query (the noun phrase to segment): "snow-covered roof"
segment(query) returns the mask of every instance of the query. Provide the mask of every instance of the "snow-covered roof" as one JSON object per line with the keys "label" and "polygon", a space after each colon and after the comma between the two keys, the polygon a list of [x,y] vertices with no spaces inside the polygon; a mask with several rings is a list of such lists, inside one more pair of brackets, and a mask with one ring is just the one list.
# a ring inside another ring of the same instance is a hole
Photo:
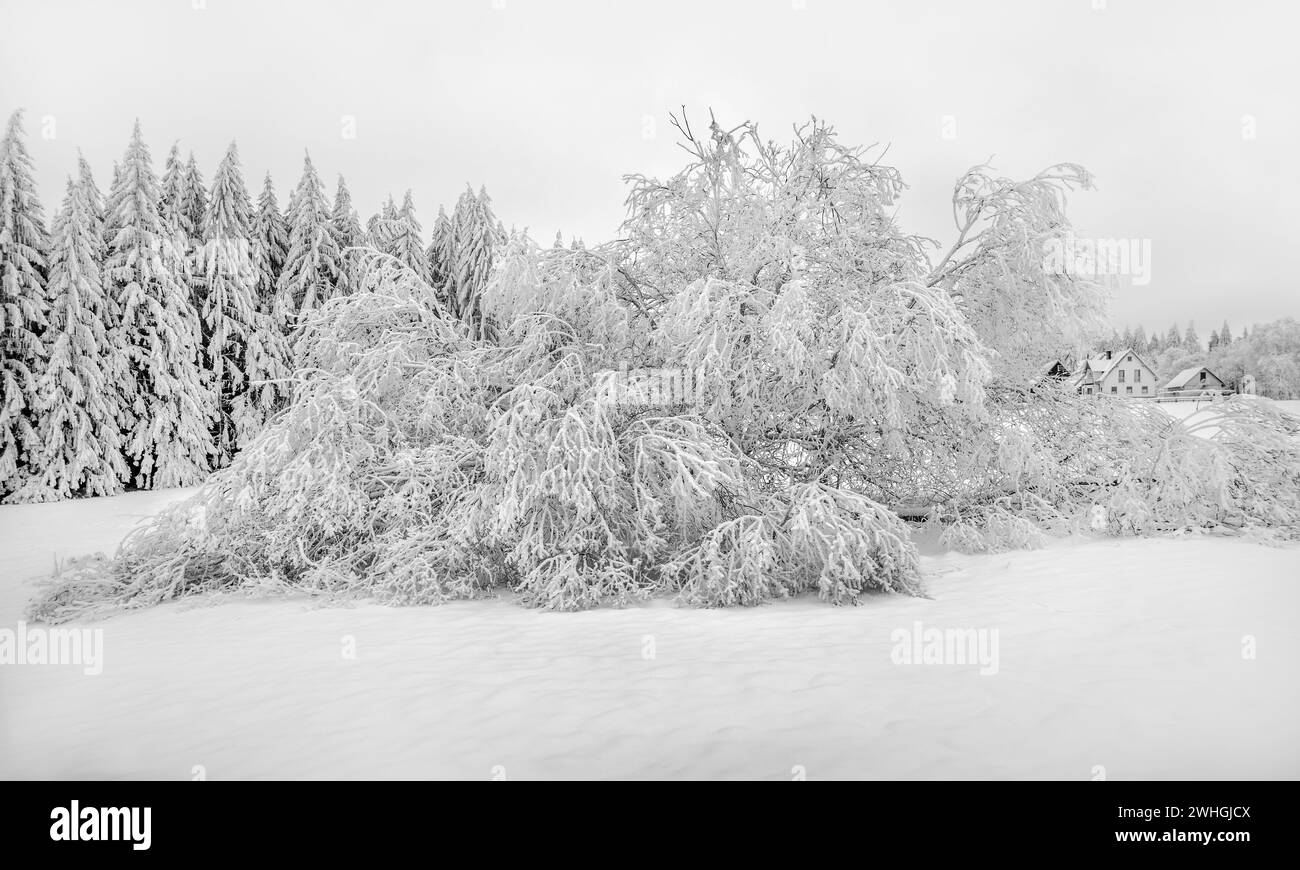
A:
{"label": "snow-covered roof", "polygon": [[1204,366],[1195,366],[1184,369],[1174,376],[1165,386],[1166,389],[1176,389],[1184,387],[1200,372],[1204,371],[1219,380],[1217,377]]}

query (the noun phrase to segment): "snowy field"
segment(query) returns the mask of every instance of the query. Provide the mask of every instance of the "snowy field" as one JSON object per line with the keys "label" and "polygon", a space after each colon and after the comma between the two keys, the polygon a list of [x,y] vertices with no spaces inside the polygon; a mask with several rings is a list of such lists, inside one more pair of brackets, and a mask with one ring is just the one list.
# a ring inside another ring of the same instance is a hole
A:
{"label": "snowy field", "polygon": [[[644,607],[565,614],[533,611],[499,600],[412,609],[321,607],[300,601],[256,600],[205,606],[174,604],[103,621],[103,671],[95,677],[76,665],[0,665],[0,777],[192,779],[198,767],[209,778],[757,778],[1041,778],[1086,780],[1103,767],[1107,779],[1300,777],[1300,570],[1299,551],[1222,538],[1194,540],[1073,539],[1040,551],[977,557],[935,553],[923,559],[933,600],[878,596],[849,609],[800,600],[747,610],[689,611],[660,601]],[[16,629],[25,605],[56,558],[112,546],[135,522],[186,492],[175,491],[0,509],[0,628]],[[894,664],[892,633],[924,628],[998,630],[996,673],[981,675],[976,664]],[[1253,636],[1257,657],[1243,656],[1245,636]]]}

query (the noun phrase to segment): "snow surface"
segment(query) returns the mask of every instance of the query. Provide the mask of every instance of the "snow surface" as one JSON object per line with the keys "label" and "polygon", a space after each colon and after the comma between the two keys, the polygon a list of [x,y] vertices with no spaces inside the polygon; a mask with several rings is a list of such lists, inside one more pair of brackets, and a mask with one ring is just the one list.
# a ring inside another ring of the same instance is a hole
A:
{"label": "snow surface", "polygon": [[[182,602],[103,621],[104,668],[97,677],[74,665],[0,665],[0,778],[192,778],[200,765],[208,778],[794,778],[802,768],[808,778],[1093,778],[1102,766],[1108,779],[1300,778],[1300,595],[1297,550],[1209,537],[1191,540],[1074,538],[1036,551],[971,557],[929,549],[923,560],[932,600],[877,595],[858,607],[835,608],[808,599],[743,610],[688,610],[661,601],[642,607],[568,614],[531,611],[499,599],[428,608],[322,607],[300,600],[257,600],[202,606]],[[13,629],[54,558],[112,548],[137,520],[190,491],[169,491],[0,509],[0,628]],[[976,665],[894,665],[892,631],[923,627],[999,630],[999,672],[981,677]],[[1257,659],[1242,657],[1246,635],[1255,638]],[[342,655],[348,637],[355,641],[355,659]]]}
{"label": "snow surface", "polygon": [[[1160,402],[1156,405],[1169,414],[1181,420],[1201,437],[1210,438],[1217,434],[1220,428],[1212,423],[1221,413],[1221,402],[1217,403],[1210,399],[1193,401]],[[1300,418],[1300,400],[1275,400],[1260,398],[1255,400],[1267,402],[1287,414]]]}

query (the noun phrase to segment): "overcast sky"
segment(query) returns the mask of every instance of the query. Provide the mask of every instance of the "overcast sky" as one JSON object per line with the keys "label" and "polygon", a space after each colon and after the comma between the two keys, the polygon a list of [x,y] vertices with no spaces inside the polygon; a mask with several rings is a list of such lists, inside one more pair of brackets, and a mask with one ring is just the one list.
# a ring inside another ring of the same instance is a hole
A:
{"label": "overcast sky", "polygon": [[727,125],[756,119],[773,138],[812,113],[833,122],[846,142],[890,144],[889,158],[910,185],[900,215],[906,229],[951,241],[950,194],[956,176],[991,156],[1002,174],[1024,177],[1055,161],[1081,162],[1098,177],[1099,191],[1073,197],[1070,208],[1079,236],[1151,239],[1151,281],[1145,287],[1122,284],[1113,305],[1116,321],[1161,328],[1194,318],[1203,337],[1227,317],[1234,326],[1300,314],[1291,247],[1300,236],[1297,15],[1291,2],[1157,2],[1153,0],[1000,0],[993,2],[778,0],[600,2],[596,0],[355,0],[0,0],[0,114],[22,106],[47,212],[53,213],[80,146],[104,189],[138,116],[159,169],[173,140],[194,151],[208,181],[229,140],[237,139],[251,189],[269,169],[283,198],[300,173],[303,148],[309,149],[332,197],[337,172],[345,174],[363,221],[387,195],[410,187],[427,233],[440,202],[450,205],[466,183],[486,185],[501,218],[547,243],[558,229],[593,243],[612,237],[623,216],[624,173],[670,174],[681,162],[667,117],[681,103],[699,120],[712,108]]}

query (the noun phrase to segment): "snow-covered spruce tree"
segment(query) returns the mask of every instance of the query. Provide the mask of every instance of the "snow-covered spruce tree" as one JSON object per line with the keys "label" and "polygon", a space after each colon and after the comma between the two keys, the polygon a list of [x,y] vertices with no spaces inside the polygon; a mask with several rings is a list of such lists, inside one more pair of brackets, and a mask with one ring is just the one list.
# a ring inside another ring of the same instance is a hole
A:
{"label": "snow-covered spruce tree", "polygon": [[471,326],[471,335],[481,338],[489,334],[479,300],[491,275],[496,252],[506,241],[491,208],[491,202],[484,187],[476,197],[470,188],[459,198],[451,220],[451,250],[447,255],[450,266],[447,293],[453,312]]}
{"label": "snow-covered spruce tree", "polygon": [[105,204],[105,198],[94,179],[92,170],[88,162],[79,151],[78,156],[78,184],[82,189],[82,193],[86,200],[92,229],[101,237],[102,244],[107,244],[104,238]]}
{"label": "snow-covered spruce tree", "polygon": [[38,199],[31,160],[26,147],[21,109],[11,115],[0,143],[0,499],[12,491],[30,467],[40,447],[38,430],[39,378],[47,357],[43,335],[47,323],[48,301],[46,285],[48,241],[42,205]]}
{"label": "snow-covered spruce tree", "polygon": [[414,271],[426,284],[433,286],[433,279],[424,250],[422,235],[422,227],[416,215],[412,193],[408,188],[404,195],[403,201],[397,212],[398,231],[392,243],[394,256],[405,265]]}
{"label": "snow-covered spruce tree", "polygon": [[115,231],[106,256],[105,281],[121,314],[121,349],[128,361],[130,410],[124,445],[137,487],[157,488],[195,484],[207,475],[214,452],[209,428],[215,417],[214,397],[202,373],[200,319],[178,269],[185,259],[170,228],[164,225],[159,212],[160,188],[138,120],[107,204],[107,224]]}
{"label": "snow-covered spruce tree", "polygon": [[38,448],[28,465],[22,485],[6,499],[11,502],[45,502],[77,496],[100,496],[120,493],[129,475],[121,444],[121,395],[114,380],[118,372],[110,333],[111,307],[102,282],[104,243],[93,205],[94,189],[83,168],[81,181],[68,183],[67,194],[53,226],[49,270],[48,358],[38,381]]}
{"label": "snow-covered spruce tree", "polygon": [[251,230],[253,267],[256,278],[254,297],[259,325],[256,332],[257,348],[250,350],[258,361],[253,368],[262,374],[250,384],[240,432],[245,435],[259,431],[264,422],[287,405],[290,393],[291,352],[288,337],[290,318],[289,298],[279,294],[278,279],[288,252],[288,235],[286,222],[279,210],[272,182],[268,172],[253,216]]}
{"label": "snow-covered spruce tree", "polygon": [[287,331],[286,324],[291,305],[281,301],[278,290],[279,278],[288,255],[289,239],[287,220],[280,211],[271,176],[267,172],[253,222],[254,258],[258,273],[257,298],[260,311],[274,318],[283,332]]}
{"label": "snow-covered spruce tree", "polygon": [[[854,601],[865,590],[919,592],[918,558],[898,511],[920,508],[944,525],[949,542],[971,550],[1032,545],[1047,531],[1082,521],[1099,505],[1113,534],[1266,527],[1294,535],[1300,524],[1300,462],[1293,427],[1261,405],[1224,416],[1226,435],[1205,439],[1152,406],[1096,402],[999,374],[952,278],[984,281],[993,272],[966,256],[1024,258],[978,241],[934,265],[923,243],[893,223],[903,182],[878,156],[842,145],[821,121],[801,127],[786,147],[763,140],[751,125],[697,139],[682,122],[693,161],[669,180],[632,177],[628,217],[616,244],[545,251],[519,235],[500,250],[478,304],[498,330],[494,340],[477,340],[414,273],[376,252],[363,275],[363,293],[329,301],[308,315],[299,338],[294,403],[197,494],[131,536],[113,562],[82,562],[32,611],[37,618],[64,619],[88,606],[129,607],[208,590],[281,588],[399,603],[433,602],[511,587],[531,605],[571,609],[667,592],[695,605],[751,604],[808,591],[832,602]],[[1039,196],[1004,221],[1021,226],[1037,257],[1042,237],[1031,229],[1061,216]],[[1086,299],[1093,288],[1063,284],[1057,292]],[[992,282],[965,291],[978,300],[998,291]]]}
{"label": "snow-covered spruce tree", "polygon": [[343,176],[340,173],[330,220],[331,229],[334,234],[335,244],[340,253],[342,265],[339,278],[340,294],[345,295],[353,291],[350,261],[355,259],[353,249],[366,244],[366,236],[360,225],[359,219]]}
{"label": "snow-covered spruce tree", "polygon": [[259,429],[266,418],[265,402],[253,392],[266,386],[265,381],[287,378],[281,347],[283,338],[270,316],[260,312],[257,303],[258,272],[253,257],[252,205],[242,176],[236,144],[232,142],[217,170],[203,228],[200,269],[205,289],[202,311],[205,369],[211,373],[217,401],[217,418],[214,434],[217,465],[226,465],[238,447]]}
{"label": "snow-covered spruce tree", "polygon": [[204,237],[204,224],[208,210],[208,198],[207,189],[193,152],[190,152],[184,169],[180,200],[177,207],[179,212],[185,216],[185,224],[192,229],[192,238],[197,241]]}
{"label": "snow-covered spruce tree", "polygon": [[326,198],[323,185],[309,157],[305,155],[303,174],[291,199],[288,221],[289,229],[289,248],[279,282],[278,293],[292,303],[290,327],[294,328],[303,316],[337,295],[341,265],[340,255],[330,223],[330,206]]}
{"label": "snow-covered spruce tree", "polygon": [[[164,169],[159,183],[160,187],[158,209],[160,218],[166,226],[179,227],[186,237],[194,236],[201,230],[190,222],[188,211],[182,207],[182,202],[185,197],[185,165],[181,158],[178,141],[173,143],[164,164]],[[115,167],[114,183],[116,185],[118,172]]]}
{"label": "snow-covered spruce tree", "polygon": [[447,293],[447,285],[453,260],[454,242],[453,225],[444,208],[440,205],[432,230],[430,243],[426,250],[426,260],[429,268],[430,284],[438,292],[440,301],[448,310],[452,310],[451,303]]}

